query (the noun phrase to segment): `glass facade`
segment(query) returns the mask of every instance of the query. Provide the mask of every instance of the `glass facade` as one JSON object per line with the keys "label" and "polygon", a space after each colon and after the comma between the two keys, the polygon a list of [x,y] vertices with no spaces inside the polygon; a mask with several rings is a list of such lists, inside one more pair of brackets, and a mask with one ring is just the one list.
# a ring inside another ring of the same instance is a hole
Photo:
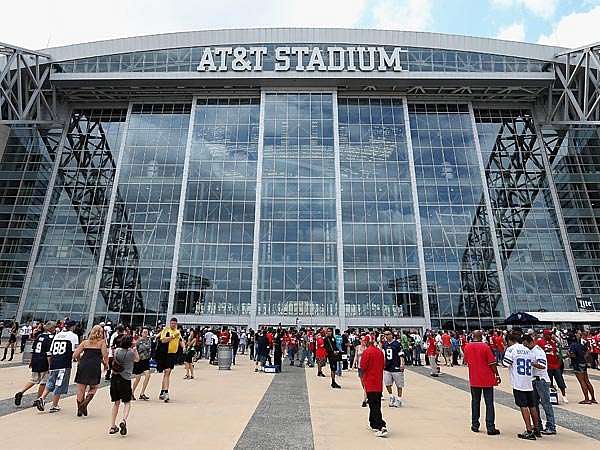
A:
{"label": "glass facade", "polygon": [[63,146],[57,161],[58,167],[41,241],[25,303],[24,315],[46,319],[55,319],[57,312],[63,316],[69,316],[79,320],[88,316],[102,245],[102,238],[108,215],[108,209],[116,168],[116,156],[126,118],[126,109],[78,110],[73,112]]}
{"label": "glass facade", "polygon": [[198,99],[195,111],[180,251],[178,265],[174,312],[178,314],[193,314],[248,315],[250,310],[254,232],[260,101],[256,98],[242,99],[226,99]]}
{"label": "glass facade", "polygon": [[[463,51],[413,47],[402,47],[400,58],[403,69],[414,72],[542,72],[551,70],[550,65],[542,61],[503,55]],[[57,66],[59,71],[69,73],[149,72],[195,72],[200,61],[205,47],[187,47],[108,55],[61,62]],[[263,60],[263,71],[274,71],[276,47],[319,47],[323,53],[325,64],[330,64],[327,47],[347,47],[347,44],[295,44],[243,44],[242,47],[263,47],[268,48]],[[226,62],[229,66],[234,58],[231,52],[226,56]],[[309,55],[304,53],[303,64],[309,63]],[[383,47],[391,54],[394,47]],[[292,66],[296,66],[297,58],[290,61]],[[218,47],[235,47],[239,45],[233,44]]]}
{"label": "glass facade", "polygon": [[417,252],[416,226],[409,167],[403,103],[401,99],[379,98],[339,98],[339,138],[341,177],[341,201],[343,240],[344,292],[346,317],[398,317],[423,316],[421,285]]}
{"label": "glass facade", "polygon": [[591,298],[596,311],[600,311],[600,219],[597,212],[600,206],[600,127],[575,128],[548,133],[545,137],[548,147],[557,149],[553,167],[553,171],[561,208],[574,258],[575,265],[583,297]]}
{"label": "glass facade", "polygon": [[32,126],[20,126],[8,127],[0,124],[0,320],[16,317],[20,297],[23,291],[28,263],[33,253],[34,242],[39,221],[41,220],[44,200],[51,176],[55,154],[61,135],[61,130],[44,131]]}
{"label": "glass facade", "polygon": [[418,194],[430,314],[433,327],[470,328],[491,325],[492,321],[504,317],[498,271],[495,260],[491,232],[485,211],[481,172],[468,104],[409,104],[410,123]]}
{"label": "glass facade", "polygon": [[349,324],[478,328],[500,323],[510,311],[574,311],[579,288],[597,304],[600,297],[600,225],[594,216],[600,200],[596,167],[600,139],[596,128],[551,131],[538,128],[528,109],[501,109],[463,103],[423,102],[382,94],[341,95],[332,90],[267,89],[250,96],[199,96],[180,103],[156,102],[73,110],[64,133],[13,126],[2,142],[0,218],[0,318],[14,318],[21,306],[22,318],[45,319],[69,316],[76,319],[154,325],[173,313],[187,323],[252,324],[276,321]]}
{"label": "glass facade", "polygon": [[338,312],[337,239],[336,221],[333,95],[329,93],[266,93],[265,100],[260,231],[259,240],[258,315],[313,316],[336,316]]}

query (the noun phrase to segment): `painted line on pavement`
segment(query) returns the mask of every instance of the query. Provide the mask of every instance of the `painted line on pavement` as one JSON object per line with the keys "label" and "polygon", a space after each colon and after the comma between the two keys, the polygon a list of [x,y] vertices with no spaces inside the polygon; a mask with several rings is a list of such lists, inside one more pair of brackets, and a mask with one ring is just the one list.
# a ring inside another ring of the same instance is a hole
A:
{"label": "painted line on pavement", "polygon": [[[314,444],[307,385],[306,381],[305,370],[298,367],[289,367],[283,360],[283,373],[272,375],[260,373],[252,375],[261,376],[272,376],[273,379],[239,439],[234,449],[238,450],[278,450],[285,449],[314,450]],[[286,425],[282,429],[282,424]]]}

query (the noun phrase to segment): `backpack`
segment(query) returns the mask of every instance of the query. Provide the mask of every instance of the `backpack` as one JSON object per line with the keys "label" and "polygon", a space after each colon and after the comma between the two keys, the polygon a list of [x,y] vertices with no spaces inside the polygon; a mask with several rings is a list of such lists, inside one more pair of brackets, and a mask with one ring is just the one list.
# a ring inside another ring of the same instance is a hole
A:
{"label": "backpack", "polygon": [[124,369],[123,365],[117,359],[118,348],[117,350],[116,348],[114,355],[111,365],[111,369],[113,373],[121,373]]}

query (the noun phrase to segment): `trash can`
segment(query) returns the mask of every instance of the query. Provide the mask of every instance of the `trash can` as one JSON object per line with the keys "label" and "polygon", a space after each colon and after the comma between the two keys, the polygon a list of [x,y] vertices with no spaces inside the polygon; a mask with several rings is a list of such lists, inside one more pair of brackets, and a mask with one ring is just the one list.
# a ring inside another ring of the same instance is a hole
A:
{"label": "trash can", "polygon": [[218,347],[217,357],[218,361],[218,370],[231,370],[232,360],[232,347],[228,344],[219,344]]}

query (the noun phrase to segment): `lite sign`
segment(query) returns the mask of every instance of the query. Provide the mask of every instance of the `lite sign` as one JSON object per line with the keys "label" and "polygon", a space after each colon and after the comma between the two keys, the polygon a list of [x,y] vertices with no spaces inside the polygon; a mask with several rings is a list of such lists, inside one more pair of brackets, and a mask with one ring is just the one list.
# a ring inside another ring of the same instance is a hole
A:
{"label": "lite sign", "polygon": [[336,46],[321,47],[297,46],[281,46],[277,47],[253,46],[247,47],[239,46],[237,47],[205,47],[202,52],[201,58],[196,70],[200,72],[225,72],[230,70],[240,72],[248,71],[252,72],[269,71],[337,72],[348,71],[372,72],[403,71],[401,54],[408,51],[399,47],[365,46],[350,46],[346,47]]}

